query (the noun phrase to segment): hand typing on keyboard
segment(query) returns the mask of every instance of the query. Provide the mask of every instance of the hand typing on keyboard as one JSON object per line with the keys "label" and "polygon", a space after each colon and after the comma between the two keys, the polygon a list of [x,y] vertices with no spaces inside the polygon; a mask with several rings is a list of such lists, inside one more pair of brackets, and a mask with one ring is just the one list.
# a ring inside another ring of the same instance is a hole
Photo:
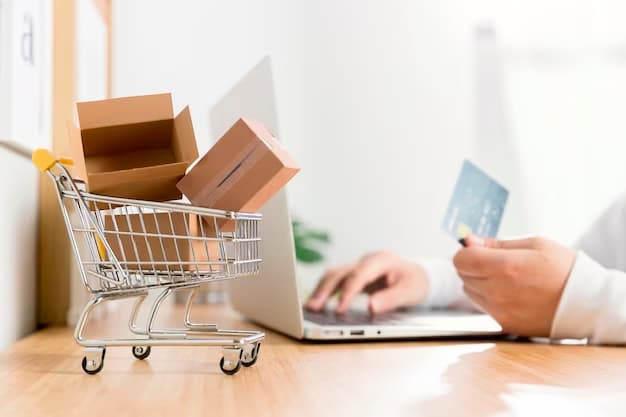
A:
{"label": "hand typing on keyboard", "polygon": [[340,297],[336,312],[345,313],[357,295],[362,292],[370,294],[369,303],[369,311],[376,314],[390,311],[398,308],[414,306],[424,300],[428,291],[428,280],[425,272],[419,264],[406,260],[390,252],[376,252],[362,258],[355,263],[334,268],[327,271],[323,276],[313,294],[306,304],[306,308],[312,311],[320,311],[325,307],[329,299],[335,294],[340,293]]}

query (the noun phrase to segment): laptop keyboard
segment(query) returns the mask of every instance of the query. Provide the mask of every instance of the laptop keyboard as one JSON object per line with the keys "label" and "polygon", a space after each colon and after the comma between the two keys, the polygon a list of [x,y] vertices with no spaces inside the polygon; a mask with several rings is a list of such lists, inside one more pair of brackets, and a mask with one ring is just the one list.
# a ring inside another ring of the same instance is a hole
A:
{"label": "laptop keyboard", "polygon": [[322,325],[383,325],[406,324],[407,318],[414,315],[404,312],[393,312],[373,315],[365,311],[349,311],[342,314],[338,314],[332,311],[313,312],[305,309],[303,311],[304,319]]}

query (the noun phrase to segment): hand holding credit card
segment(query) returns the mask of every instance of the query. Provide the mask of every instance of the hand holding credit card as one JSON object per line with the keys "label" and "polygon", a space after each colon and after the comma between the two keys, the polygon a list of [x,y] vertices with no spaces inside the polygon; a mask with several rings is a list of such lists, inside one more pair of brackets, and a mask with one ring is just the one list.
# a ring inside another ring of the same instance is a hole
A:
{"label": "hand holding credit card", "polygon": [[471,234],[483,237],[495,238],[497,234],[508,198],[509,191],[474,164],[468,160],[464,161],[451,198],[441,227],[456,240],[465,246],[464,239]]}

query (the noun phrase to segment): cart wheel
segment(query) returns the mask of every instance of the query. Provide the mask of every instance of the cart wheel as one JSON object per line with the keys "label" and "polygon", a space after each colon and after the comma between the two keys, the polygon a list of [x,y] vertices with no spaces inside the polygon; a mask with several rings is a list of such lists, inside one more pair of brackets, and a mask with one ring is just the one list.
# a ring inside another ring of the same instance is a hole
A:
{"label": "cart wheel", "polygon": [[229,369],[225,368],[225,362],[226,362],[224,357],[222,357],[220,361],[220,368],[222,372],[228,375],[233,375],[237,373],[240,370],[241,366],[241,361],[237,361],[235,367],[229,366]]}
{"label": "cart wheel", "polygon": [[103,368],[104,363],[104,359],[106,352],[106,348],[103,348],[99,359],[90,358],[89,360],[87,356],[83,356],[82,363],[82,369],[88,374],[93,375],[99,373]]}
{"label": "cart wheel", "polygon": [[259,353],[261,344],[256,342],[255,346],[252,351],[251,358],[252,359],[247,359],[245,354],[243,358],[242,359],[242,365],[245,367],[250,367],[255,364],[258,358]]}
{"label": "cart wheel", "polygon": [[144,360],[145,359],[150,355],[151,351],[151,347],[149,346],[133,346],[132,349],[132,353],[134,357],[140,360]]}

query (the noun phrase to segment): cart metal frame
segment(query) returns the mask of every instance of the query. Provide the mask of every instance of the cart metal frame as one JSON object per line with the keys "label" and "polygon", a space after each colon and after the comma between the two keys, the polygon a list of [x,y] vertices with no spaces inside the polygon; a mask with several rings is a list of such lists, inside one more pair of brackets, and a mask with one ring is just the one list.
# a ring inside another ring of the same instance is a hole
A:
{"label": "cart metal frame", "polygon": [[[152,346],[201,346],[220,347],[224,350],[219,366],[224,373],[232,375],[242,366],[252,366],[257,360],[264,335],[262,331],[221,330],[216,323],[196,323],[191,320],[191,310],[197,293],[203,284],[258,274],[260,267],[258,225],[262,218],[260,214],[234,212],[210,209],[177,202],[165,203],[105,196],[86,192],[83,182],[73,179],[66,166],[73,162],[66,158],[56,158],[50,151],[39,149],[32,152],[32,159],[36,166],[49,177],[55,185],[59,203],[83,284],[92,296],[83,309],[74,331],[74,339],[85,349],[81,367],[87,374],[96,374],[102,370],[107,347],[131,346],[133,355],[138,359],[147,359]],[[130,336],[118,338],[88,337],[84,335],[90,315],[96,307],[106,302],[133,297],[135,302],[128,320]],[[159,310],[165,300],[176,291],[189,292],[180,328],[159,328],[156,324]],[[140,312],[149,295],[158,292],[150,306],[144,324],[139,323]],[[25,157],[30,152],[17,144],[0,141],[1,145]],[[162,230],[157,216],[167,216],[166,230]],[[195,227],[190,227],[192,215],[196,218]]]}

